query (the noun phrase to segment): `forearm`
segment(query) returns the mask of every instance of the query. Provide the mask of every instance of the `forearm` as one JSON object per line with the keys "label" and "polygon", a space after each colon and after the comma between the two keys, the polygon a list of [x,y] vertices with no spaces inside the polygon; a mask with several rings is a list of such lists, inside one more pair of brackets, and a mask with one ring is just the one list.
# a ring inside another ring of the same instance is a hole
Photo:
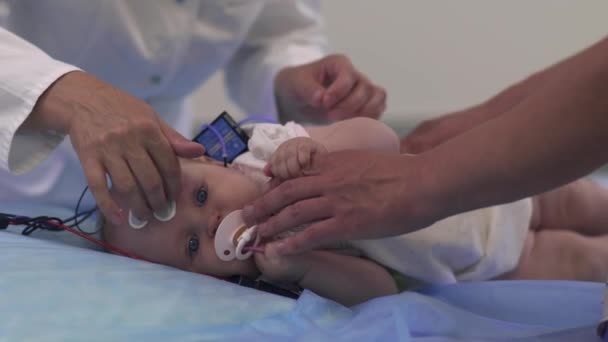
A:
{"label": "forearm", "polygon": [[375,150],[389,152],[399,152],[399,139],[395,132],[388,126],[377,120],[366,118],[354,118],[346,120],[339,121],[327,126],[311,127],[307,127],[306,129],[312,139],[324,145],[329,152],[351,149],[356,149]]}
{"label": "forearm", "polygon": [[548,82],[544,82],[534,93],[503,115],[449,141],[423,156],[429,170],[431,192],[438,194],[435,203],[441,208],[439,217],[477,208],[510,201],[547,190],[585,175],[605,163],[608,158],[604,148],[608,142],[608,40],[604,40],[579,54],[559,64],[559,68],[553,69]]}
{"label": "forearm", "polygon": [[398,293],[395,281],[385,269],[379,265],[365,259],[323,251],[314,251],[307,254],[308,270],[300,280],[299,285],[327,298],[329,298],[347,306],[355,305],[376,297],[384,296]]}
{"label": "forearm", "polygon": [[0,68],[0,101],[2,105],[0,109],[0,118],[3,122],[0,126],[0,169],[10,170],[11,172],[21,174],[31,169],[46,157],[63,139],[63,135],[56,132],[50,132],[48,126],[25,134],[22,128],[23,124],[31,114],[35,104],[41,95],[53,82],[66,73],[78,69],[73,66],[51,58],[40,49],[7,30],[0,28],[0,58],[3,68]]}
{"label": "forearm", "polygon": [[556,74],[563,62],[560,62],[548,68],[533,74],[521,81],[509,87],[487,100],[475,106],[451,113],[445,120],[455,119],[459,120],[460,124],[455,126],[458,130],[454,136],[494,118],[495,118],[507,112],[525,100]]}
{"label": "forearm", "polygon": [[475,113],[475,115],[483,115],[490,119],[498,116],[510,110],[514,107],[519,104],[532,94],[538,89],[558,70],[561,63],[559,63],[549,68],[533,74],[521,81],[509,87],[481,104],[470,109],[470,111]]}

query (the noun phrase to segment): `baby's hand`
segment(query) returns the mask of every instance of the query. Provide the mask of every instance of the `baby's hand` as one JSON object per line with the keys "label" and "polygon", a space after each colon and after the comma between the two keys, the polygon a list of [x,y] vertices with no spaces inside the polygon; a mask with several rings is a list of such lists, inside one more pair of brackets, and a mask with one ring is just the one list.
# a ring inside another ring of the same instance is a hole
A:
{"label": "baby's hand", "polygon": [[278,178],[284,180],[294,178],[302,175],[304,170],[310,166],[313,155],[318,154],[323,154],[328,152],[326,148],[321,143],[317,142],[310,138],[306,137],[297,137],[282,143],[274,153],[264,170],[266,176]]}
{"label": "baby's hand", "polygon": [[309,266],[307,260],[306,254],[290,256],[279,256],[272,244],[267,244],[265,247],[264,253],[254,253],[255,261],[258,268],[263,275],[270,280],[275,282],[292,283],[297,283],[301,280],[308,270]]}

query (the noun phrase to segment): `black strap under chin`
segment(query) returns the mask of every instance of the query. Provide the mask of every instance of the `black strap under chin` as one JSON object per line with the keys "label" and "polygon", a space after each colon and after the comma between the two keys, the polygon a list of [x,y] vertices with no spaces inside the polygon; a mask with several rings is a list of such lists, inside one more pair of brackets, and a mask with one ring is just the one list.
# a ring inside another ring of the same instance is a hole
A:
{"label": "black strap under chin", "polygon": [[290,288],[283,287],[266,282],[262,280],[256,280],[248,277],[242,276],[233,276],[226,279],[231,282],[242,286],[251,288],[270,293],[294,299],[298,299],[301,294],[302,289],[298,287]]}

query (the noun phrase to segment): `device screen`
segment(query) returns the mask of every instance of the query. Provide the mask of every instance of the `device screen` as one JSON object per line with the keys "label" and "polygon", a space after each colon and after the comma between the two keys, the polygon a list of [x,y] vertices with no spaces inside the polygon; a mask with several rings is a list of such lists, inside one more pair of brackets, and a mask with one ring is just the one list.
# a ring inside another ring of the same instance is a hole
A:
{"label": "device screen", "polygon": [[[211,124],[219,134],[223,137],[227,155],[227,161],[231,162],[238,156],[247,150],[247,137],[236,125],[233,120],[229,117],[227,113],[223,113]],[[193,139],[195,141],[201,144],[205,147],[207,155],[213,159],[220,161],[223,161],[222,154],[222,146],[218,138],[214,132],[207,127]]]}

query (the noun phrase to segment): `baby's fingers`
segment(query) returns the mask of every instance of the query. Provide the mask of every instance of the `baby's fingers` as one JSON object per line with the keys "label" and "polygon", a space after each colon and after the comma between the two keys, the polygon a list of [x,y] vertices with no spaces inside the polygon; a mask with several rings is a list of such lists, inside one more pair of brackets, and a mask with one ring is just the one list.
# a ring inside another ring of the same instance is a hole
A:
{"label": "baby's fingers", "polygon": [[311,155],[313,154],[311,146],[309,145],[304,144],[297,152],[297,160],[300,167],[300,170],[304,170],[308,168],[310,164]]}
{"label": "baby's fingers", "polygon": [[288,173],[287,176],[289,177],[284,179],[289,179],[293,178],[298,177],[301,175],[301,169],[302,171],[299,161],[299,156],[298,158],[299,153],[295,152],[296,153],[291,154],[287,160],[285,164]]}
{"label": "baby's fingers", "polygon": [[289,173],[286,163],[287,165],[288,152],[286,148],[279,148],[273,155],[269,163],[271,172],[273,177],[281,179],[289,179]]}

